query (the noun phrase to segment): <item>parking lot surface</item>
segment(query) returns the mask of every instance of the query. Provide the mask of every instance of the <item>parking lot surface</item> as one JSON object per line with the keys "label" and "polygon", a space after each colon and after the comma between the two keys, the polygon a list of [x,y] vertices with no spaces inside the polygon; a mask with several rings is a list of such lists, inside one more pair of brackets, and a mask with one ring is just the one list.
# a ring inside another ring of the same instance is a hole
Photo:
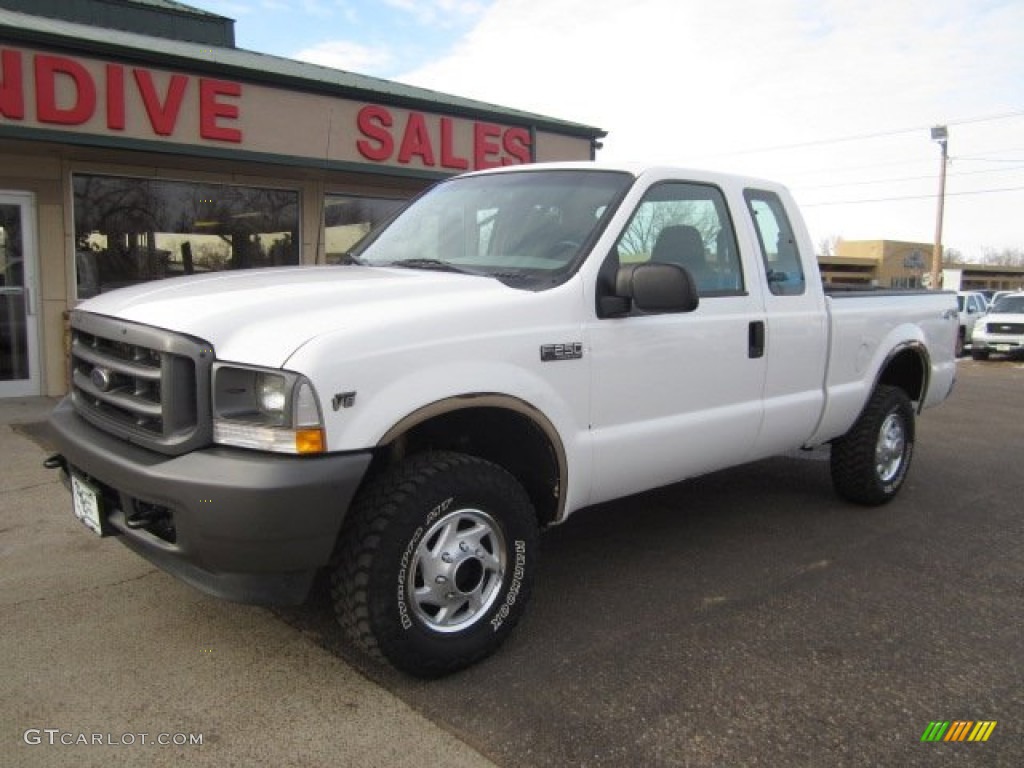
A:
{"label": "parking lot surface", "polygon": [[[844,503],[832,493],[825,455],[767,460],[584,511],[544,536],[543,562],[529,610],[516,635],[489,661],[447,680],[424,683],[351,659],[382,685],[504,766],[856,766],[1024,765],[1024,367],[1013,361],[964,362],[952,399],[918,419],[917,449],[908,483],[892,505],[871,510]],[[930,721],[993,720],[998,723],[986,743],[921,743]],[[322,602],[283,615],[347,656],[347,645],[330,626],[329,605]]]}
{"label": "parking lot surface", "polygon": [[[522,766],[1018,766],[1024,764],[1024,466],[1024,365],[1014,361],[964,362],[953,399],[918,420],[917,449],[908,483],[895,503],[879,509],[854,508],[833,496],[823,453],[772,459],[583,511],[543,538],[543,560],[530,609],[513,638],[491,659],[448,679],[422,683],[368,662],[350,649],[334,623],[323,588],[302,608],[272,611],[218,602],[175,582],[115,543],[91,538],[71,516],[67,494],[39,469],[4,479],[0,499],[0,602],[5,616],[1,762],[14,765],[106,764],[144,754],[148,766],[188,760],[209,765],[481,765]],[[35,726],[92,732],[165,731],[209,734],[202,747],[67,747],[24,744],[23,732]],[[997,721],[985,743],[926,743],[920,738],[932,721]],[[39,462],[44,449],[9,431],[2,436],[24,461]]]}

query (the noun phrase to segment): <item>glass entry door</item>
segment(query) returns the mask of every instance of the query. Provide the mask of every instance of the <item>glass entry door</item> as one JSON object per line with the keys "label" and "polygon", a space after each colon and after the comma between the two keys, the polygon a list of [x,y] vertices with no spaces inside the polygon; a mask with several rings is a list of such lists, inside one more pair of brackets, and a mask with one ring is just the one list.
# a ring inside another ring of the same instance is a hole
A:
{"label": "glass entry door", "polygon": [[36,287],[35,207],[31,193],[0,192],[0,397],[39,395],[38,332],[38,294]]}

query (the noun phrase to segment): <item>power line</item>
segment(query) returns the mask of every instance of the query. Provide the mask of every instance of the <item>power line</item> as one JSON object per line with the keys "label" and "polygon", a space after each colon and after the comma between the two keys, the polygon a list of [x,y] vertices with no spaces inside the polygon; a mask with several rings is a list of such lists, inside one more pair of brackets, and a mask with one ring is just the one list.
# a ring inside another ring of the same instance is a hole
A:
{"label": "power line", "polygon": [[[832,201],[813,203],[801,203],[801,207],[805,208],[841,205],[849,205],[873,203],[916,200],[935,199],[935,194],[925,195],[903,196],[880,198],[839,201]],[[946,197],[957,196],[963,196],[1012,192],[1024,190],[1024,186],[1015,187],[946,193]]]}
{"label": "power line", "polygon": [[[736,150],[703,156],[707,158],[713,158],[764,153],[860,141],[894,136],[927,130],[933,126],[918,126],[907,128],[844,136],[840,137],[755,148]],[[945,125],[954,126],[996,121],[1024,116],[1024,110],[980,117],[963,119],[955,121],[946,121]]]}
{"label": "power line", "polygon": [[[1011,147],[1009,148],[1004,148],[988,150],[981,154],[976,154],[958,155],[956,159],[967,160],[987,160],[983,155],[1020,152],[1024,152],[1024,147]],[[1015,161],[1011,159],[1001,160],[994,160],[1000,162],[1006,161],[1009,162]]]}
{"label": "power line", "polygon": [[[803,190],[837,188],[853,186],[862,186],[889,183],[897,183],[922,180],[932,180],[934,175],[919,176],[843,182],[805,186],[796,186],[795,189]],[[1004,168],[956,172],[950,172],[950,178],[956,178],[983,174],[1004,173],[1024,169],[1024,164],[1008,168]],[[1012,162],[1021,162],[1019,159]]]}
{"label": "power line", "polygon": [[[931,159],[922,159],[894,161],[879,163],[874,163],[802,170],[794,174],[797,178],[814,176],[843,174],[882,168],[890,168],[902,166],[919,166],[931,163]],[[975,154],[958,155],[950,157],[951,164],[981,162],[1004,163],[1021,163],[1024,158],[990,158]],[[985,154],[1024,152],[1024,147],[1016,147],[991,150]],[[792,186],[796,188],[808,188],[794,182]],[[970,172],[965,171],[955,175],[965,175]],[[873,183],[871,182],[850,182],[850,184],[861,183]],[[933,178],[929,175],[915,178]],[[845,186],[843,183],[835,186]],[[998,172],[994,170],[985,172]],[[904,179],[892,179],[898,181]]]}

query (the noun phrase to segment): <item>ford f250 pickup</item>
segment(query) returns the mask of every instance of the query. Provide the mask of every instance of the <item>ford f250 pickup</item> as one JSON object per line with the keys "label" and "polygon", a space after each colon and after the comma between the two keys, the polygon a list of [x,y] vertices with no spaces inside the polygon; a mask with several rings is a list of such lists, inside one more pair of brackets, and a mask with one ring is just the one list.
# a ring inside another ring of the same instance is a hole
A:
{"label": "ford f250 pickup", "polygon": [[945,400],[954,383],[957,304],[953,292],[823,292],[810,237],[787,189],[768,181],[697,171],[584,163],[522,166],[468,174],[437,184],[347,255],[344,265],[209,274],[154,282],[107,293],[82,303],[71,313],[71,391],[51,415],[60,453],[50,459],[72,491],[74,513],[95,533],[114,536],[153,563],[208,593],[238,601],[291,604],[304,600],[317,572],[328,568],[339,621],[359,646],[412,675],[447,675],[494,652],[522,616],[537,572],[539,531],[590,505],[795,449],[830,445],[831,479],[840,497],[865,506],[890,502],[904,483],[913,456],[916,414]]}

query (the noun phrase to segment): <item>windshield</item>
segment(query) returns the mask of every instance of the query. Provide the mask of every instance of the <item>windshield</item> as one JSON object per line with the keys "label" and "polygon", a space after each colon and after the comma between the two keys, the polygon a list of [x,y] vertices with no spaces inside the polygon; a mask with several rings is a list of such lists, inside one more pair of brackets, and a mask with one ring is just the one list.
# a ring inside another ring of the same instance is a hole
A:
{"label": "windshield", "polygon": [[990,310],[990,313],[999,314],[1019,313],[1024,314],[1024,294],[1011,295],[1005,296],[998,299]]}
{"label": "windshield", "polygon": [[578,265],[588,247],[599,234],[633,179],[626,173],[583,170],[526,170],[518,172],[457,178],[434,187],[403,211],[390,225],[371,236],[352,254],[356,263],[380,266],[402,266],[425,269],[443,269],[490,276],[527,287],[544,287],[563,281]]}

